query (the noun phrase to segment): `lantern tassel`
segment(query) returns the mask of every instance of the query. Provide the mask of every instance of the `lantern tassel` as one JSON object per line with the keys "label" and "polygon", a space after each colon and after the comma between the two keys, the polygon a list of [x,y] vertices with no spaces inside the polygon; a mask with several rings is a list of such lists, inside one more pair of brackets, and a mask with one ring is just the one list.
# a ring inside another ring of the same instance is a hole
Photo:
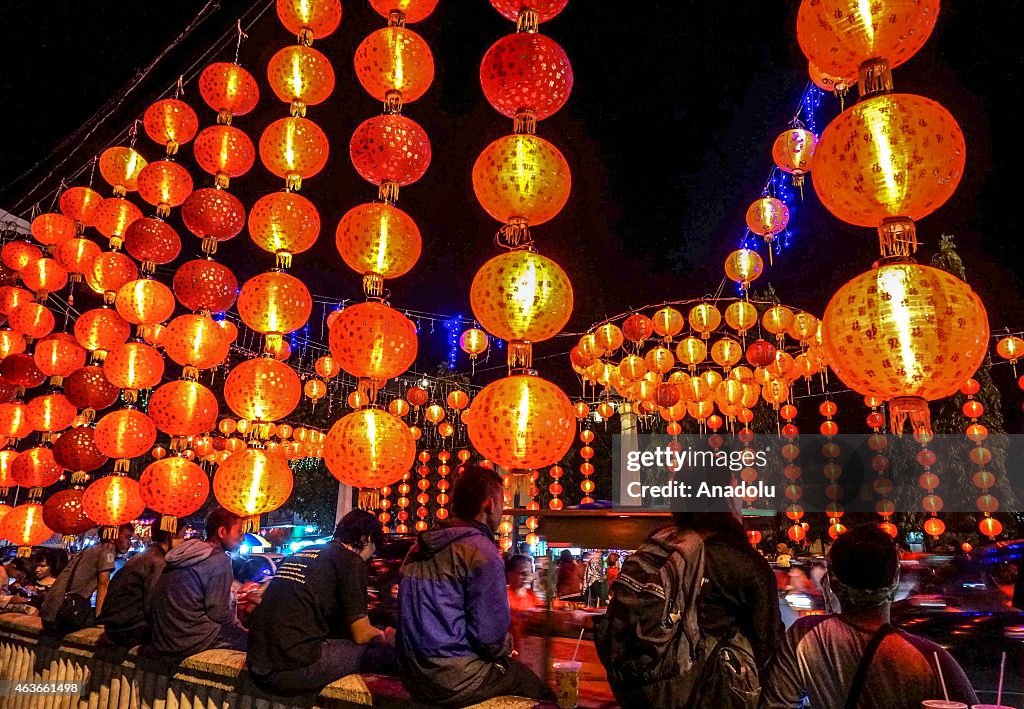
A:
{"label": "lantern tassel", "polygon": [[160,523],[160,529],[167,532],[174,534],[177,532],[178,521],[176,517],[169,515],[162,515]]}
{"label": "lantern tassel", "polygon": [[250,533],[258,533],[260,529],[260,515],[256,514],[245,518],[243,525],[243,532]]}
{"label": "lantern tassel", "polygon": [[371,488],[361,489],[358,490],[357,507],[363,510],[368,510],[377,509],[380,504],[380,494],[378,489]]}
{"label": "lantern tassel", "polygon": [[70,550],[72,546],[76,540],[76,536],[67,534],[61,537],[61,546],[65,549]]}
{"label": "lantern tassel", "polygon": [[909,419],[913,433],[925,433],[930,435],[932,432],[929,407],[927,401],[920,397],[896,397],[889,402],[891,431],[896,435],[902,435],[906,423]]}
{"label": "lantern tassel", "polygon": [[17,550],[17,558],[27,558],[31,557],[33,550],[31,546],[20,546]]}

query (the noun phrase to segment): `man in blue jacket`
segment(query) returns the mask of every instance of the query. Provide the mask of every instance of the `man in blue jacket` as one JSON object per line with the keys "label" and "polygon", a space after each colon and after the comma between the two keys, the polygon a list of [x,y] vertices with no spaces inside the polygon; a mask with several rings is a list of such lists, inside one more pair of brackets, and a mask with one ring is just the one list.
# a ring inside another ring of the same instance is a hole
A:
{"label": "man in blue jacket", "polygon": [[421,534],[401,569],[397,645],[403,683],[414,699],[442,706],[467,706],[496,696],[515,695],[541,699],[551,698],[550,689],[531,670],[511,657],[513,651],[504,566],[493,536],[503,515],[503,493],[501,477],[493,471],[473,464],[464,466],[452,489],[452,518]]}
{"label": "man in blue jacket", "polygon": [[206,541],[190,539],[165,554],[165,567],[154,588],[150,621],[151,640],[144,648],[146,654],[177,660],[214,648],[246,649],[247,633],[237,620],[231,597],[233,577],[229,553],[238,549],[243,537],[242,518],[222,508],[215,508],[208,517],[206,524]]}

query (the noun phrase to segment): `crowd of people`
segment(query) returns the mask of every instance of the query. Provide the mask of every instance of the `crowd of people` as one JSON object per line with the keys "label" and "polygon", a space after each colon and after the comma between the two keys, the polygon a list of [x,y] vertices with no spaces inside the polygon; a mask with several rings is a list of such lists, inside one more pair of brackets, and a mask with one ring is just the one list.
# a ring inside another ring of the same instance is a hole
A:
{"label": "crowd of people", "polygon": [[[115,556],[127,550],[133,529],[125,524],[114,538],[87,548],[65,565],[63,556],[51,552],[4,565],[0,599],[5,611],[38,612],[47,631],[58,633],[93,623],[102,625],[108,642],[126,647],[141,645],[141,654],[174,662],[211,648],[246,651],[249,676],[264,691],[281,695],[314,694],[333,681],[356,672],[396,673],[414,700],[440,706],[465,706],[504,694],[551,700],[551,688],[517,656],[522,634],[512,612],[538,607],[534,559],[518,553],[503,559],[494,538],[505,509],[501,476],[488,468],[464,465],[451,490],[451,516],[418,536],[400,569],[397,628],[377,628],[369,622],[368,562],[384,541],[380,526],[373,514],[358,509],[343,517],[329,542],[303,548],[284,559],[273,574],[264,562],[232,564],[230,556],[243,542],[243,519],[221,508],[208,515],[205,538],[184,540],[156,530],[149,546],[112,575]],[[593,553],[581,563],[564,551],[552,573],[558,599],[581,597],[593,605],[607,605],[607,613],[595,625],[595,643],[618,701],[625,707],[760,706],[768,708],[862,706],[919,707],[922,700],[942,696],[935,660],[940,663],[950,697],[971,704],[978,701],[964,672],[942,647],[889,625],[889,610],[899,578],[899,553],[889,536],[873,527],[854,528],[832,545],[823,584],[839,611],[800,619],[785,633],[780,618],[776,576],[767,561],[752,548],[734,510],[674,514],[674,525],[656,532],[624,561],[616,554]],[[95,606],[83,615],[80,600],[95,596]]]}

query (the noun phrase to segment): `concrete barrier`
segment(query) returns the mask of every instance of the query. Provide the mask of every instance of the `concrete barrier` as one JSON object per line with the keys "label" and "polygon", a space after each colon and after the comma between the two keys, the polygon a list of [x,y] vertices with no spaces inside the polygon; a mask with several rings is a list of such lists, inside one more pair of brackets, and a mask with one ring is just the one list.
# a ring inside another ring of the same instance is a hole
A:
{"label": "concrete barrier", "polygon": [[[57,639],[43,633],[40,618],[17,614],[1,614],[0,619],[0,680],[28,683],[78,683],[82,690],[78,696],[17,694],[0,698],[3,709],[294,709],[344,709],[370,706],[391,709],[421,709],[425,706],[413,702],[397,678],[379,675],[351,675],[335,682],[320,692],[294,697],[268,695],[253,684],[245,668],[245,653],[229,650],[210,650],[190,657],[179,664],[139,656],[138,647],[127,651],[108,642],[100,628],[87,628]],[[501,697],[476,705],[477,709],[549,709],[555,705],[517,697]]]}

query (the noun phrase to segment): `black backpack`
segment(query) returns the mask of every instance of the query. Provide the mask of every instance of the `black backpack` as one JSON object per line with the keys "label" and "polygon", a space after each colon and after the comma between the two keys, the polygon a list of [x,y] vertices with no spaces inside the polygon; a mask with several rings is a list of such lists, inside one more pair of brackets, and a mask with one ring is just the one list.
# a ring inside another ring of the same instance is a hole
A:
{"label": "black backpack", "polygon": [[614,594],[604,617],[595,622],[596,649],[607,671],[610,684],[621,706],[665,709],[692,707],[749,709],[756,706],[759,696],[756,666],[749,642],[738,632],[727,638],[709,638],[699,630],[697,609],[701,586],[704,582],[704,547],[702,538],[695,532],[666,527],[651,534],[634,554],[628,557],[612,587]]}

